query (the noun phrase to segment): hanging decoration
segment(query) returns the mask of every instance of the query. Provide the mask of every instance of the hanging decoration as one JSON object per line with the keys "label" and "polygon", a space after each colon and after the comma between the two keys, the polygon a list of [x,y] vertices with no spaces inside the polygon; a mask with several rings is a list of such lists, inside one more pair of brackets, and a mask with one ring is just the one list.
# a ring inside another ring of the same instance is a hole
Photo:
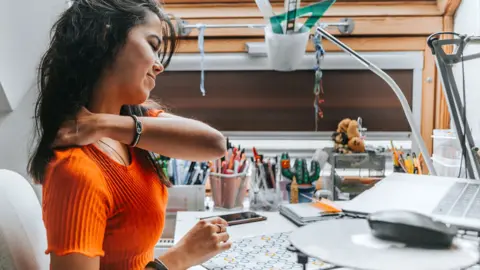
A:
{"label": "hanging decoration", "polygon": [[314,68],[315,72],[314,85],[314,100],[315,122],[315,131],[318,131],[318,124],[319,118],[323,118],[324,115],[322,110],[320,107],[324,102],[324,97],[323,99],[324,92],[322,80],[323,74],[321,67],[321,62],[325,54],[325,51],[322,45],[322,38],[319,33],[315,33],[312,39],[314,45],[315,51],[316,64]]}
{"label": "hanging decoration", "polygon": [[205,71],[204,62],[205,55],[204,46],[204,36],[205,28],[206,28],[204,24],[197,24],[197,28],[199,32],[198,35],[198,47],[201,59],[200,62],[201,75],[200,82],[200,90],[202,94],[204,97],[206,93],[204,84],[205,78],[205,74],[204,76]]}

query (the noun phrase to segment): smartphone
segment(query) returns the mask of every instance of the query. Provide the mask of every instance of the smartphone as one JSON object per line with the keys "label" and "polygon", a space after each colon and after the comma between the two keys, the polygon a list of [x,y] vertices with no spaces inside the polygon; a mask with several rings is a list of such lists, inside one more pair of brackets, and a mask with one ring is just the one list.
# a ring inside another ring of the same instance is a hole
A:
{"label": "smartphone", "polygon": [[[267,219],[265,216],[262,216],[254,212],[248,211],[249,212],[244,212],[228,214],[216,216],[213,217],[219,217],[223,219],[227,222],[229,226],[236,225],[244,224],[254,222],[263,221]],[[202,219],[213,218],[211,217],[206,217],[204,218],[200,218]]]}

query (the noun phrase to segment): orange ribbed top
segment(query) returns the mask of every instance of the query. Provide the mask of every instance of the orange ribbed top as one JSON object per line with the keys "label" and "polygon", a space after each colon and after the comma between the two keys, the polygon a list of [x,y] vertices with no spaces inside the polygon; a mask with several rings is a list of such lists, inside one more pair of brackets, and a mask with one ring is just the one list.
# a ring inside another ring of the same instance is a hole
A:
{"label": "orange ribbed top", "polygon": [[58,255],[63,255],[71,253],[79,253],[89,256],[102,256],[100,269],[131,270],[143,270],[146,264],[154,257],[153,250],[163,231],[165,220],[165,213],[168,197],[167,189],[162,183],[146,158],[141,155],[137,149],[130,148],[131,162],[127,167],[116,162],[94,145],[55,151],[55,157],[49,165],[43,186],[43,199],[42,204],[43,218],[47,233],[48,246],[46,253],[52,252]]}

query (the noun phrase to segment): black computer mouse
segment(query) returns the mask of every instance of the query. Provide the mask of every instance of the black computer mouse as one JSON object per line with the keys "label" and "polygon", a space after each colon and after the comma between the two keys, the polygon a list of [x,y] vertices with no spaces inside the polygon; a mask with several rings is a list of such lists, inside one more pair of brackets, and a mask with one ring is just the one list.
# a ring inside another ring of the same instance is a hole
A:
{"label": "black computer mouse", "polygon": [[404,243],[408,246],[413,246],[427,248],[447,248],[451,246],[454,237],[456,236],[458,229],[453,226],[448,226],[444,223],[437,221],[426,215],[411,211],[399,210],[387,210],[370,214],[367,218],[372,234],[379,239],[388,240]]}

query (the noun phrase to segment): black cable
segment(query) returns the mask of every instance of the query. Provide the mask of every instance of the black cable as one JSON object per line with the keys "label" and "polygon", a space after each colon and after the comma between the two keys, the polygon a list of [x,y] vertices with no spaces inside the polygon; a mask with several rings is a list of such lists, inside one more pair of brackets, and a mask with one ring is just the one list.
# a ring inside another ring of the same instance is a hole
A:
{"label": "black cable", "polygon": [[464,57],[463,52],[462,50],[461,59],[462,81],[462,88],[463,94],[462,92],[463,100],[463,113],[462,117],[463,125],[463,132],[462,137],[461,139],[460,137],[462,150],[461,159],[459,170],[457,178],[460,178],[462,172],[463,162],[465,162],[465,178],[468,178],[467,174],[467,170],[468,162],[467,157],[468,153],[467,152],[465,143],[466,141],[466,118],[467,120],[466,111],[467,104],[466,95],[466,89],[465,85],[466,81],[465,78]]}
{"label": "black cable", "polygon": [[432,51],[433,54],[435,54],[435,51],[433,45],[433,41],[440,39],[437,37],[440,35],[453,35],[458,37],[462,37],[464,35],[458,34],[460,33],[446,31],[444,32],[438,32],[434,33],[427,37],[427,44]]}
{"label": "black cable", "polygon": [[308,260],[308,256],[305,254],[299,251],[297,251],[297,263],[301,264],[302,265],[304,270],[308,269],[307,268]]}

